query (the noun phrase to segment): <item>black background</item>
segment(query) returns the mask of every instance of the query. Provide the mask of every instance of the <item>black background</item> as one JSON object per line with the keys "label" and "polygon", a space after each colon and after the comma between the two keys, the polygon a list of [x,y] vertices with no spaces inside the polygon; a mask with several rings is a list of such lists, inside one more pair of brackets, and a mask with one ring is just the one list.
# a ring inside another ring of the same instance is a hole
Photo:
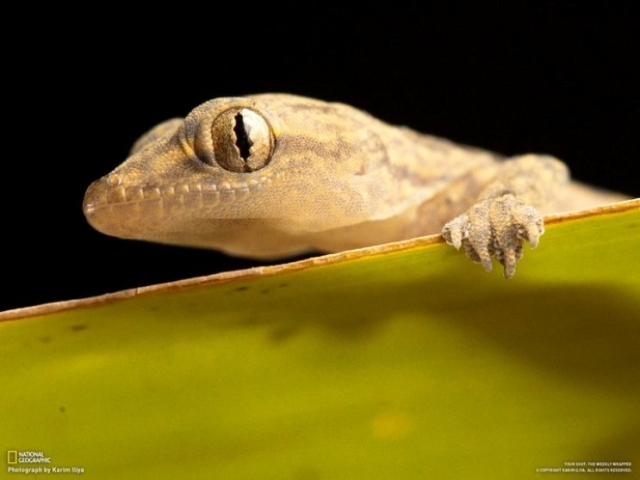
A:
{"label": "black background", "polygon": [[365,10],[344,4],[341,8],[311,3],[267,4],[257,7],[241,2],[205,8],[189,4],[171,4],[167,11],[143,12],[51,8],[15,17],[17,35],[4,47],[5,100],[1,197],[2,227],[2,287],[0,310],[75,298],[260,264],[209,252],[114,239],[95,232],[86,224],[80,207],[86,186],[124,160],[133,141],[149,127],[167,118],[182,115],[209,98],[265,92],[288,92],[352,104],[385,120],[506,154],[545,151],[567,161],[576,179],[638,196],[636,137],[639,124],[638,17],[631,12],[632,2],[613,2],[590,7],[580,2],[538,1],[532,6],[504,7],[481,1],[476,7],[422,3],[368,5]]}

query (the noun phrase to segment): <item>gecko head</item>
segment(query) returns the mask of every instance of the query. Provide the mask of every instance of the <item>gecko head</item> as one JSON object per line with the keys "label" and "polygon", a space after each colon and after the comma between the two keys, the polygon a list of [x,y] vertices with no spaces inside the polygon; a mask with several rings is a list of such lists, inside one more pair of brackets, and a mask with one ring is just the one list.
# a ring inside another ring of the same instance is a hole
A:
{"label": "gecko head", "polygon": [[267,258],[292,254],[313,248],[308,239],[316,232],[326,232],[372,220],[388,185],[379,175],[387,161],[385,150],[377,135],[369,129],[371,117],[346,105],[332,104],[290,95],[269,94],[240,98],[226,98],[210,101],[193,110],[184,120],[174,119],[154,128],[136,143],[130,157],[111,173],[91,184],[85,195],[83,209],[88,222],[101,232],[118,237],[217,249],[234,254]]}

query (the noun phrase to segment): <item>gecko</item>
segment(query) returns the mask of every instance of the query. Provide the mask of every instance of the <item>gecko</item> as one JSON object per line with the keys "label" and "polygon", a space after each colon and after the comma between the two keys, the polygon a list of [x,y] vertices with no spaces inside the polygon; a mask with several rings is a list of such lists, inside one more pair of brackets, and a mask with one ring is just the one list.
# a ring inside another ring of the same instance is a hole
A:
{"label": "gecko", "polygon": [[543,214],[589,208],[626,199],[622,194],[601,190],[571,180],[567,166],[550,155],[526,154],[508,158],[486,150],[466,146],[400,126],[392,126],[354,107],[288,94],[263,94],[240,97],[216,98],[197,107],[184,118],[173,118],[154,127],[135,142],[128,159],[106,176],[92,183],[84,196],[83,211],[91,227],[111,236],[185,246],[215,249],[231,255],[273,260],[306,252],[335,252],[440,233],[448,244],[465,251],[468,257],[491,272],[494,259],[502,264],[505,278],[512,278],[526,242],[535,247],[544,231]]}

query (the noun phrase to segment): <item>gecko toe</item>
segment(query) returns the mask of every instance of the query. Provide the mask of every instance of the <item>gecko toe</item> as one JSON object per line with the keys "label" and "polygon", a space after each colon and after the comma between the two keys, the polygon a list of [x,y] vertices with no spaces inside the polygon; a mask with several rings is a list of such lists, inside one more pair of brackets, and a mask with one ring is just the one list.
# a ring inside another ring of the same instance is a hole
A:
{"label": "gecko toe", "polygon": [[528,241],[528,242],[533,249],[538,245],[540,236],[544,233],[544,227],[542,218],[535,209],[527,205],[523,205],[518,209],[514,209],[513,214],[514,224],[518,227],[516,235],[520,239]]}
{"label": "gecko toe", "polygon": [[446,224],[443,229],[442,234],[447,243],[457,249],[460,249],[463,243],[463,239],[467,236],[469,222],[467,214],[463,214]]}

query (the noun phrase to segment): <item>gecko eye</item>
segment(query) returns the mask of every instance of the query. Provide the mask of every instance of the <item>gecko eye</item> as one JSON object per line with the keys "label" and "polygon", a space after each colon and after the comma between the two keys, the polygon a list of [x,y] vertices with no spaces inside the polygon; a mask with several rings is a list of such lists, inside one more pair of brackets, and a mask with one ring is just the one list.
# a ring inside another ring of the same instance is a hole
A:
{"label": "gecko eye", "polygon": [[213,143],[214,159],[223,169],[234,172],[252,172],[263,168],[271,161],[274,145],[274,140],[272,132],[266,120],[260,115],[253,111],[246,108],[232,108],[223,112],[214,119],[211,129]]}

